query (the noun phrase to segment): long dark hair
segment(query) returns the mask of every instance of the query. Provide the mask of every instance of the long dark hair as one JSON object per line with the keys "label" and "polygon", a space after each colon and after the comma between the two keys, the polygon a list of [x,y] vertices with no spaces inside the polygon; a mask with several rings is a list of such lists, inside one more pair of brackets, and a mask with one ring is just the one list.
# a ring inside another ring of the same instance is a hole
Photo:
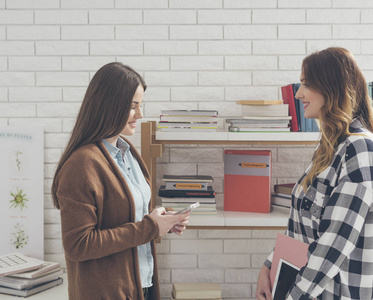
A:
{"label": "long dark hair", "polygon": [[59,205],[56,193],[57,191],[56,178],[63,165],[73,152],[80,147],[89,144],[118,135],[123,129],[127,123],[132,103],[133,97],[140,84],[146,91],[146,84],[142,77],[134,70],[130,67],[118,62],[112,62],[101,67],[94,75],[88,87],[86,92],[72,132],[67,146],[58,163],[54,177],[51,191],[54,205],[59,209]]}
{"label": "long dark hair", "polygon": [[315,152],[313,160],[313,164],[310,171],[303,180],[302,184],[304,191],[317,175],[327,168],[333,157],[335,148],[340,142],[342,138],[351,135],[349,131],[349,125],[354,118],[359,118],[364,127],[373,133],[373,113],[370,99],[367,88],[366,81],[351,52],[343,48],[336,47],[332,47],[311,54],[303,60],[302,69],[303,76],[308,88],[321,94],[325,100],[325,104],[321,107],[319,112],[320,128],[322,135],[319,146]]}

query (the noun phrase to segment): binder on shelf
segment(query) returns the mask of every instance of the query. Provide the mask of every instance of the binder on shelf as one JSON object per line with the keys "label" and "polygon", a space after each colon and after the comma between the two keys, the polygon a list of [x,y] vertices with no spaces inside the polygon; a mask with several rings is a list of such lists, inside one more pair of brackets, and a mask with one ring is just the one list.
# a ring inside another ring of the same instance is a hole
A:
{"label": "binder on shelf", "polygon": [[254,212],[269,213],[271,208],[271,172],[272,168],[271,155],[271,151],[267,150],[225,150],[224,161],[224,211],[233,211]]}

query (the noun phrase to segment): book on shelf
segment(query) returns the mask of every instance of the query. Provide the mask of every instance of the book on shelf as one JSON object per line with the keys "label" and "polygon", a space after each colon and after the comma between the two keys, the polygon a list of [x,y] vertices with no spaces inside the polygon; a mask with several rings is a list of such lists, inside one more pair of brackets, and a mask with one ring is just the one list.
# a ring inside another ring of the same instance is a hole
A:
{"label": "book on shelf", "polygon": [[218,116],[218,111],[216,110],[161,110],[161,115],[173,115],[192,116]]}
{"label": "book on shelf", "polygon": [[182,128],[176,127],[169,127],[165,128],[159,127],[159,129],[163,132],[215,132],[217,131],[217,127],[203,127],[205,128],[199,127]]}
{"label": "book on shelf", "polygon": [[166,182],[193,182],[200,183],[204,182],[207,183],[211,183],[214,181],[212,176],[208,175],[163,175],[162,180]]}
{"label": "book on shelf", "polygon": [[202,123],[206,122],[213,123],[217,123],[219,119],[215,116],[192,116],[172,115],[160,115],[160,121],[162,122],[185,123],[189,122],[194,123]]}
{"label": "book on shelf", "polygon": [[295,106],[297,114],[298,126],[298,131],[302,131],[305,132],[306,130],[306,120],[304,114],[304,108],[303,104],[300,100],[295,97],[297,92],[301,85],[300,83],[294,83],[296,84],[292,84]]}
{"label": "book on shelf", "polygon": [[298,131],[303,132],[318,132],[319,130],[318,126],[315,119],[310,119],[305,117],[304,105],[303,105],[302,101],[296,98],[296,94],[301,85],[300,83],[293,83],[295,84],[291,84],[291,85],[293,89],[293,95],[296,113],[297,117],[298,125]]}
{"label": "book on shelf", "polygon": [[[195,215],[215,215],[217,214],[216,203],[200,203],[200,204],[197,208],[193,209],[192,214]],[[163,202],[162,200],[162,206],[163,206],[168,210],[178,211],[190,205],[190,203],[188,202]]]}
{"label": "book on shelf", "polygon": [[278,233],[276,240],[275,245],[270,273],[270,279],[272,290],[274,286],[277,272],[279,265],[280,259],[282,259],[300,268],[301,268],[307,264],[308,260],[307,254],[309,245],[288,236]]}
{"label": "book on shelf", "polygon": [[63,283],[63,279],[62,278],[58,278],[56,279],[39,285],[26,289],[20,289],[22,290],[1,286],[0,287],[0,293],[5,294],[24,297],[27,297],[38,293],[49,289],[59,285]]}
{"label": "book on shelf", "polygon": [[[191,205],[190,204],[190,202],[164,202],[162,201],[163,204],[167,204],[167,206],[172,208],[175,210],[179,210],[186,207],[185,206]],[[214,202],[210,202],[212,203],[200,203],[200,205],[196,208],[193,210],[201,210],[216,209],[216,203]],[[198,201],[193,201],[196,202],[200,202]],[[163,197],[162,199],[164,199]]]}
{"label": "book on shelf", "polygon": [[256,127],[238,126],[229,126],[228,129],[231,132],[289,132],[290,130],[290,128],[286,127]]}
{"label": "book on shelf", "polygon": [[33,287],[44,283],[47,282],[58,279],[59,276],[63,274],[63,270],[59,269],[52,273],[51,273],[35,278],[19,278],[7,276],[0,277],[0,286],[7,287],[20,290],[24,289],[28,289]]}
{"label": "book on shelf", "polygon": [[373,82],[367,82],[368,93],[370,98],[373,98]]}
{"label": "book on shelf", "polygon": [[243,116],[242,119],[247,120],[251,120],[258,121],[256,120],[271,121],[290,120],[291,120],[291,117],[289,116]]}
{"label": "book on shelf", "polygon": [[245,116],[288,116],[288,104],[282,104],[280,105],[267,105],[263,106],[257,105],[242,105],[242,115]]}
{"label": "book on shelf", "polygon": [[271,198],[271,202],[272,206],[274,204],[279,205],[286,206],[290,207],[292,202],[292,198],[290,197],[283,197],[278,195],[280,194],[272,194]]}
{"label": "book on shelf", "polygon": [[224,210],[229,211],[259,212],[264,213],[269,213],[271,204],[271,172],[272,168],[271,155],[271,151],[267,150],[224,150]]}
{"label": "book on shelf", "polygon": [[289,105],[289,116],[291,116],[292,117],[290,121],[291,127],[291,131],[295,132],[299,132],[298,123],[297,114],[296,110],[292,84],[288,84],[290,85],[282,86],[281,89],[282,97],[284,101],[284,103]]}
{"label": "book on shelf", "polygon": [[165,187],[169,190],[207,190],[208,186],[208,183],[203,182],[199,183],[189,182],[166,182]]}
{"label": "book on shelf", "polygon": [[274,211],[278,211],[289,215],[291,207],[290,206],[286,206],[274,204],[272,202],[271,206],[271,210]]}
{"label": "book on shelf", "polygon": [[285,183],[283,184],[275,184],[274,187],[274,192],[277,193],[292,195],[292,191],[295,185],[295,183]]}
{"label": "book on shelf", "polygon": [[213,191],[211,186],[208,187],[207,190],[170,190],[166,189],[165,185],[162,185],[158,191],[158,195],[161,197],[194,197],[207,198],[211,198],[215,197],[216,193]]}
{"label": "book on shelf", "polygon": [[257,126],[262,126],[262,124],[266,124],[276,126],[288,126],[289,121],[291,120],[291,116],[283,117],[251,117],[247,116],[249,117],[234,118],[230,118],[226,119],[226,123],[239,124],[257,124]]}
{"label": "book on shelf", "polygon": [[[217,209],[204,210],[200,210],[194,209],[191,213],[191,214],[196,215],[217,215]],[[168,209],[168,211],[172,208],[173,212],[174,211],[177,211],[185,208],[186,206],[183,207],[178,209],[173,208],[174,207],[167,207]]]}
{"label": "book on shelf", "polygon": [[283,100],[238,100],[237,103],[243,105],[279,105],[283,103]]}
{"label": "book on shelf", "polygon": [[205,204],[216,203],[215,197],[162,197],[161,199],[163,204],[172,203],[186,203],[190,204],[196,202],[200,202],[200,204]]}
{"label": "book on shelf", "polygon": [[158,128],[184,128],[188,129],[197,128],[218,128],[217,123],[205,122],[170,122],[166,121],[164,122],[162,121],[158,123]]}
{"label": "book on shelf", "polygon": [[174,283],[172,289],[172,297],[175,299],[221,299],[222,295],[221,294],[221,288],[219,284],[215,283],[204,283],[199,282],[195,283]]}

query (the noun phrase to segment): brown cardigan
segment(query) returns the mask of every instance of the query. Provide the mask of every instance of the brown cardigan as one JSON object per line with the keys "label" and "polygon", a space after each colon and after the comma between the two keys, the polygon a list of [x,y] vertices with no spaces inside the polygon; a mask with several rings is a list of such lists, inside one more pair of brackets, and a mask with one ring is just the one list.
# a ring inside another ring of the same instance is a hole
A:
{"label": "brown cardigan", "polygon": [[[134,200],[129,188],[116,164],[101,141],[94,144],[84,146],[75,151],[64,164],[57,176],[57,197],[60,205],[62,237],[67,267],[69,300],[117,300],[122,299],[143,300],[139,268],[137,246],[151,241],[154,264],[153,286],[150,290],[150,299],[155,300],[160,299],[160,295],[154,239],[159,236],[159,230],[155,221],[147,214],[142,221],[135,223],[135,213]],[[126,140],[130,145],[131,152],[138,161],[146,179],[150,185],[150,175],[141,157],[132,145]]]}

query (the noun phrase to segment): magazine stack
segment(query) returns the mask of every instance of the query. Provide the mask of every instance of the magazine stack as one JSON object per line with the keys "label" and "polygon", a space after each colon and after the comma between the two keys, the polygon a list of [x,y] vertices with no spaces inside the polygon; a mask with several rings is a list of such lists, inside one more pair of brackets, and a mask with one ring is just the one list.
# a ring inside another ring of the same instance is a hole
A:
{"label": "magazine stack", "polygon": [[161,110],[160,120],[158,124],[158,128],[162,131],[173,132],[213,132],[217,130],[218,126],[218,111],[214,110]]}
{"label": "magazine stack", "polygon": [[164,175],[162,180],[166,183],[159,188],[159,195],[162,201],[162,206],[178,211],[196,202],[201,204],[193,210],[193,215],[216,215],[217,213],[215,197],[216,194],[213,190],[210,184],[213,182],[213,178],[208,175]]}
{"label": "magazine stack", "polygon": [[0,294],[7,294],[17,296],[27,297],[32,295],[62,284],[63,280],[60,276],[63,274],[63,270],[60,268],[60,264],[56,262],[48,262],[29,257],[26,256],[20,253],[11,253],[11,254],[0,256],[0,263],[1,267],[0,272]]}

